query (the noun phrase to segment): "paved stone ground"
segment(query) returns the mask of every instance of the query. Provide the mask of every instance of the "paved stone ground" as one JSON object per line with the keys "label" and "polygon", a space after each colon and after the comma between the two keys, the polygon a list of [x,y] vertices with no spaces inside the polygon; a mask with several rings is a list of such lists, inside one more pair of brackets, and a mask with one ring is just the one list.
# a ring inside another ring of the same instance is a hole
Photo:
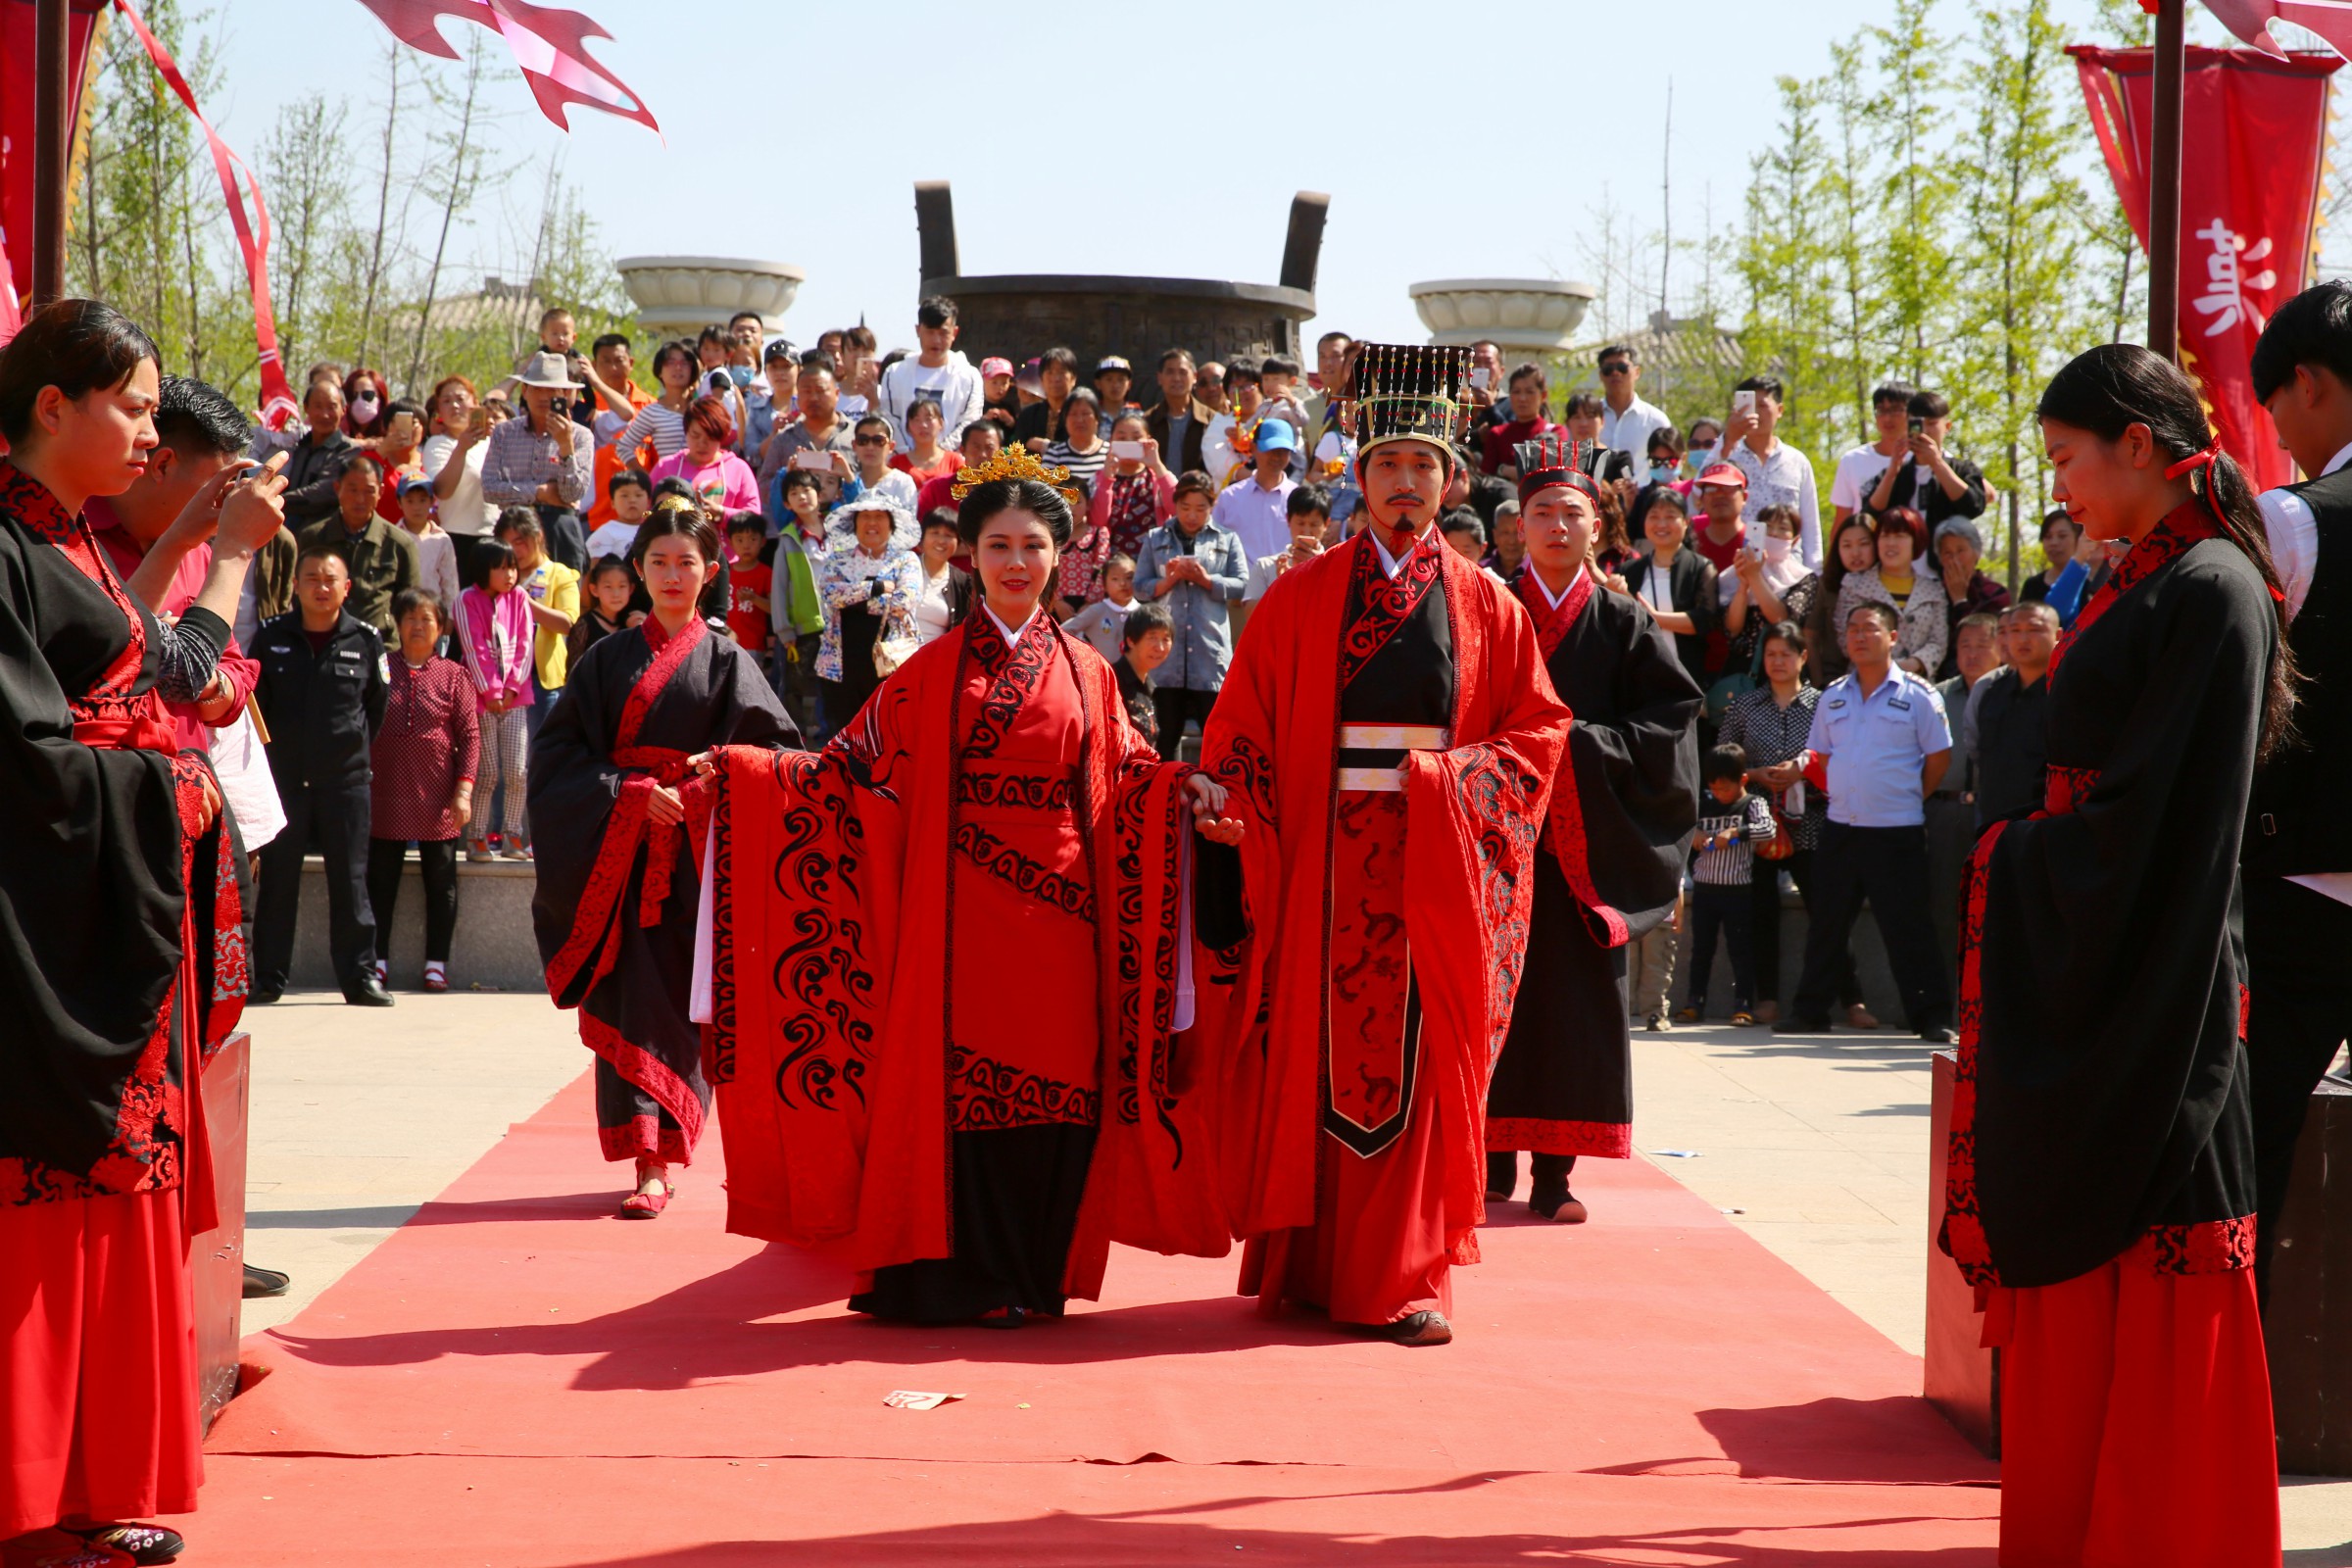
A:
{"label": "paved stone ground", "polygon": [[[294,1274],[288,1298],[246,1304],[248,1333],[286,1321],[588,1064],[569,1020],[536,995],[402,993],[395,1009],[350,1008],[330,994],[291,993],[284,1003],[247,1014],[255,1041],[248,1251],[253,1261]],[[1924,1264],[1928,1219],[1929,1047],[1892,1032],[1802,1038],[1712,1025],[1636,1036],[1637,1148],[1897,1345],[1916,1355],[1924,1341]],[[2290,1482],[2283,1492],[2288,1568],[2352,1568],[2352,1482]]]}

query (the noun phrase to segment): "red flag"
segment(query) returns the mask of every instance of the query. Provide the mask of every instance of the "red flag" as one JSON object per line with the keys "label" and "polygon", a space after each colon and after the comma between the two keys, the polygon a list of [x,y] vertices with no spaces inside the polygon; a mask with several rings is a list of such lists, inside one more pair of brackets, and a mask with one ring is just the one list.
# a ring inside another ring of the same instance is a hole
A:
{"label": "red flag", "polygon": [[[2306,285],[2311,264],[2330,77],[2342,61],[2308,52],[2276,59],[2248,50],[2188,49],[2183,83],[2179,340],[2181,364],[2197,380],[2225,448],[2261,489],[2293,481],[2293,469],[2267,413],[2254,398],[2250,374],[2251,353],[2272,309]],[[2153,52],[2075,46],[2068,51],[2078,63],[2091,122],[2124,208],[2144,249],[2148,239]]]}
{"label": "red flag", "polygon": [[565,106],[576,103],[637,122],[658,132],[659,125],[640,98],[587,53],[588,40],[612,36],[591,19],[575,11],[534,4],[527,0],[360,0],[399,38],[412,48],[449,60],[460,56],[438,31],[438,22],[447,17],[493,28],[505,38],[547,119],[568,131]]}
{"label": "red flag", "polygon": [[[257,339],[262,418],[266,426],[280,430],[301,412],[286,378],[276,339],[266,266],[270,233],[267,209],[258,183],[235,153],[229,149],[204,116],[174,59],[150,30],[128,0],[115,0],[115,5],[132,28],[157,70],[204,131],[248,275]],[[252,191],[253,217],[249,222],[238,175]]]}
{"label": "red flag", "polygon": [[2289,22],[2318,34],[2340,54],[2352,59],[2352,9],[2340,0],[2206,0],[2207,7],[2236,38],[2254,48],[2282,61],[2290,57],[2270,35],[2269,25],[2272,21]]}
{"label": "red flag", "polygon": [[[19,316],[21,290],[29,290],[32,272],[32,221],[35,128],[34,54],[35,7],[29,0],[0,0],[0,342],[13,335]],[[96,12],[104,8],[105,0],[73,0],[69,17],[69,82],[74,101],[69,107],[70,118],[78,116]]]}

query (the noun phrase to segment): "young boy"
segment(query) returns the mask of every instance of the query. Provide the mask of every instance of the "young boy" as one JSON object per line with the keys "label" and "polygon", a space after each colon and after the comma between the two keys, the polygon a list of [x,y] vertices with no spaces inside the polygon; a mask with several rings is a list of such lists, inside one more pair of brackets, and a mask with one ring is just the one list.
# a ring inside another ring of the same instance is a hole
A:
{"label": "young boy", "polygon": [[1309,483],[1296,487],[1286,499],[1286,518],[1291,540],[1287,549],[1262,557],[1251,564],[1245,603],[1253,603],[1262,597],[1280,574],[1318,556],[1324,549],[1329,530],[1330,505],[1329,493],[1320,485]]}
{"label": "young boy", "polygon": [[785,472],[781,492],[786,511],[770,549],[761,557],[769,566],[770,624],[774,632],[771,678],[809,746],[816,746],[823,739],[813,666],[820,650],[824,612],[815,587],[814,563],[824,549],[822,487],[815,472],[795,469]]}
{"label": "young boy", "polygon": [[651,480],[641,468],[629,467],[613,474],[607,486],[613,518],[598,526],[585,542],[590,564],[611,555],[628,559],[640,524],[650,515],[652,504]]}
{"label": "young boy", "polygon": [[1290,454],[1287,472],[1294,481],[1303,479],[1305,472],[1305,433],[1310,430],[1306,410],[1295,392],[1302,369],[1298,361],[1278,355],[1265,359],[1260,368],[1260,389],[1263,399],[1258,417],[1283,419],[1303,438]]}
{"label": "young boy", "polygon": [[757,513],[738,513],[728,520],[728,541],[732,555],[730,565],[730,604],[727,615],[728,629],[740,647],[764,659],[769,646],[771,566],[760,563],[761,551],[766,539],[765,519]]}
{"label": "young boy", "polygon": [[873,492],[888,496],[911,512],[917,506],[918,492],[909,474],[889,466],[894,449],[893,427],[885,416],[870,414],[858,418],[853,428],[856,472],[842,481],[840,500],[844,505]]}
{"label": "young boy", "polygon": [[1445,542],[1456,555],[1473,566],[1477,566],[1483,558],[1487,543],[1484,526],[1477,513],[1467,506],[1448,511],[1441,519],[1441,528]]}
{"label": "young boy", "polygon": [[1148,743],[1158,745],[1158,719],[1151,674],[1168,659],[1174,645],[1174,621],[1165,605],[1140,605],[1126,616],[1120,632],[1123,651],[1112,666],[1131,722]]}
{"label": "young boy", "polygon": [[1687,1001],[1679,1021],[1700,1023],[1706,1016],[1706,992],[1719,929],[1730,951],[1735,992],[1732,1024],[1751,1026],[1754,992],[1750,884],[1753,844],[1770,842],[1777,830],[1767,801],[1745,791],[1746,755],[1740,746],[1726,743],[1710,750],[1701,768],[1707,791],[1692,846],[1691,945],[1687,956]]}
{"label": "young boy", "polygon": [[1133,592],[1136,563],[1131,556],[1120,553],[1110,555],[1103,564],[1102,582],[1104,597],[1073,613],[1063,625],[1067,631],[1086,640],[1108,662],[1117,662],[1126,644],[1125,632],[1130,614],[1138,608]]}

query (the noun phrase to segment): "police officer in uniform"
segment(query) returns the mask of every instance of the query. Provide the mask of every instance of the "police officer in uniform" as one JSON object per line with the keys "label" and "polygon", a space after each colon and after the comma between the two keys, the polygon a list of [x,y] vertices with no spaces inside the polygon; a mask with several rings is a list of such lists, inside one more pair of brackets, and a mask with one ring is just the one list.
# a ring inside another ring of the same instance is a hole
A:
{"label": "police officer in uniform", "polygon": [[1775,1032],[1825,1033],[1850,932],[1866,898],[1876,918],[1912,1030],[1934,1045],[1952,1042],[1953,1001],[1931,916],[1925,803],[1936,794],[1951,761],[1952,739],[1941,700],[1933,684],[1891,663],[1896,617],[1891,607],[1875,601],[1855,607],[1844,627],[1844,647],[1853,669],[1821,693],[1802,761],[1808,780],[1829,793],[1829,817],[1816,858],[1814,897],[1802,970],[1789,1012],[1774,1023]]}
{"label": "police officer in uniform", "polygon": [[370,811],[370,742],[384,718],[388,687],[386,655],[377,631],[345,611],[352,581],[343,557],[326,542],[312,539],[302,549],[295,575],[295,609],[261,627],[251,654],[262,667],[255,695],[269,736],[268,755],[288,823],[261,853],[261,885],[256,922],[254,1003],[277,1002],[285,987],[292,955],[304,856],[315,835],[322,856],[329,906],[331,956],[347,1003],[376,1007],[394,1004],[376,972],[375,925],[366,886]]}

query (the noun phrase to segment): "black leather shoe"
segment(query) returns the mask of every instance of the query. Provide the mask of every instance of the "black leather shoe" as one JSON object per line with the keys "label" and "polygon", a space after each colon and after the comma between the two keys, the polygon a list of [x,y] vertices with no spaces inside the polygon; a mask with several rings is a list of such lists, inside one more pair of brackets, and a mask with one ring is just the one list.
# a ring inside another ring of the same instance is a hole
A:
{"label": "black leather shoe", "polygon": [[1774,1033],[1810,1034],[1825,1034],[1831,1032],[1832,1026],[1828,1017],[1811,1018],[1785,1016],[1773,1022],[1772,1029]]}
{"label": "black leather shoe", "polygon": [[248,1263],[243,1265],[242,1298],[249,1299],[282,1297],[290,1287],[290,1276],[283,1272],[265,1269]]}
{"label": "black leather shoe", "polygon": [[1450,1326],[1443,1314],[1434,1310],[1420,1310],[1391,1323],[1354,1325],[1357,1332],[1366,1337],[1413,1348],[1449,1344],[1451,1337]]}
{"label": "black leather shoe", "polygon": [[1919,1031],[1919,1038],[1924,1042],[1936,1045],[1948,1045],[1954,1042],[1954,1033],[1949,1027],[1936,1026]]}
{"label": "black leather shoe", "polygon": [[255,989],[248,997],[248,1005],[269,1005],[277,1004],[281,1000],[282,992],[278,990]]}
{"label": "black leather shoe", "polygon": [[361,977],[345,991],[346,1004],[368,1006],[395,1006],[395,999],[371,973]]}

